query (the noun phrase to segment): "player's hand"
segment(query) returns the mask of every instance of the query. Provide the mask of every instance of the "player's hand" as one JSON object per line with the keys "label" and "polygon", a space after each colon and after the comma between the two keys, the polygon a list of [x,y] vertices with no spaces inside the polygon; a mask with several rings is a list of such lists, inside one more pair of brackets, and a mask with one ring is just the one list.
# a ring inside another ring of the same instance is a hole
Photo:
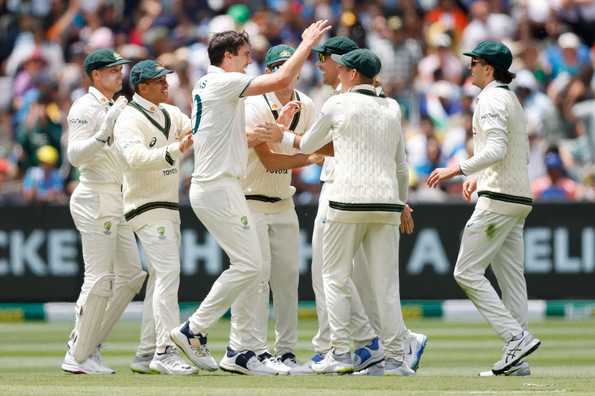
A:
{"label": "player's hand", "polygon": [[447,180],[457,175],[461,174],[460,168],[459,169],[459,165],[453,166],[446,168],[436,168],[431,174],[426,181],[427,186],[431,188],[437,187],[440,182]]}
{"label": "player's hand", "polygon": [[412,216],[413,209],[407,204],[406,204],[404,209],[402,213],[401,214],[401,220],[400,229],[401,233],[408,234],[409,234],[413,233],[414,229],[414,222]]}
{"label": "player's hand", "polygon": [[309,47],[313,47],[322,37],[326,32],[330,30],[332,26],[330,25],[329,21],[325,19],[326,20],[320,20],[315,22],[305,29],[302,35],[302,42]]}
{"label": "player's hand", "polygon": [[94,137],[99,140],[110,143],[112,139],[113,129],[116,121],[118,117],[122,111],[126,106],[128,101],[124,95],[119,97],[109,109],[98,131]]}
{"label": "player's hand", "polygon": [[468,202],[470,202],[472,194],[476,191],[477,187],[477,179],[474,177],[472,177],[468,179],[463,183],[463,191],[462,191],[464,199]]}
{"label": "player's hand", "polygon": [[308,157],[308,161],[312,164],[317,164],[321,166],[322,166],[325,157],[324,155],[313,153],[315,154],[310,154]]}
{"label": "player's hand", "polygon": [[281,124],[287,129],[288,129],[291,121],[296,113],[300,111],[301,107],[301,101],[290,101],[282,108],[277,119],[277,123]]}
{"label": "player's hand", "polygon": [[189,130],[182,138],[179,143],[179,145],[181,153],[185,153],[193,144],[192,134]]}
{"label": "player's hand", "polygon": [[284,129],[282,125],[275,123],[270,122],[266,122],[257,125],[253,130],[253,134],[254,133],[257,140],[261,142],[279,142],[282,140]]}

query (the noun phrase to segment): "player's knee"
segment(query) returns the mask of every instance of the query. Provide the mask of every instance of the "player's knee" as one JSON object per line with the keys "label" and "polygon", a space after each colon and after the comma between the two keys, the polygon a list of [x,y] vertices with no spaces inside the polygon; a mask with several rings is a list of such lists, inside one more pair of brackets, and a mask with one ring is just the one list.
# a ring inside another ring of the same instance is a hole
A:
{"label": "player's knee", "polygon": [[453,275],[455,280],[460,287],[464,289],[471,288],[474,284],[472,275],[466,271],[460,270],[460,268],[456,266]]}

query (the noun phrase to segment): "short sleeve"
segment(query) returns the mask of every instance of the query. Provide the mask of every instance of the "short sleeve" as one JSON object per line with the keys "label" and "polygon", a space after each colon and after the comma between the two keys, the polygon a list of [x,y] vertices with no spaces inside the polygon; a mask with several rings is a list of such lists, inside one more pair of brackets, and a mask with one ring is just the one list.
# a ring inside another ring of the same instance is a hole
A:
{"label": "short sleeve", "polygon": [[221,74],[218,79],[216,88],[218,93],[230,99],[236,99],[241,98],[252,80],[252,77],[242,73],[232,72]]}
{"label": "short sleeve", "polygon": [[252,130],[257,125],[261,123],[266,121],[266,115],[263,111],[263,106],[259,106],[258,101],[261,97],[255,96],[246,99],[245,106],[245,115],[246,119],[245,126],[247,130]]}

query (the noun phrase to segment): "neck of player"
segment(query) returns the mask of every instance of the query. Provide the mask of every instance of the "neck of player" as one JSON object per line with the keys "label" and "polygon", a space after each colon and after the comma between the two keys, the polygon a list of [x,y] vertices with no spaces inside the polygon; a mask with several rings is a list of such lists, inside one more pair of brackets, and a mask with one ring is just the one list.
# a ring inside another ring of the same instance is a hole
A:
{"label": "neck of player", "polygon": [[294,90],[292,89],[283,89],[285,90],[276,91],[275,94],[283,106],[293,99]]}

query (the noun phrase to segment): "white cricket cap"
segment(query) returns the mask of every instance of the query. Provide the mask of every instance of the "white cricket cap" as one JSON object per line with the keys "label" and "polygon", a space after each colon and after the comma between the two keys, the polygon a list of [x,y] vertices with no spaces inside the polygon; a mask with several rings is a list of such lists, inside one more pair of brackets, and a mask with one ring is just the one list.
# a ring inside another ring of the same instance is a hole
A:
{"label": "white cricket cap", "polygon": [[538,84],[536,79],[532,72],[525,69],[519,71],[516,76],[514,80],[513,80],[516,86],[521,87],[527,88],[533,90],[538,90]]}
{"label": "white cricket cap", "polygon": [[566,48],[571,48],[575,49],[579,47],[580,45],[580,40],[577,35],[571,32],[568,32],[561,34],[558,39],[558,44],[561,48],[565,49]]}

